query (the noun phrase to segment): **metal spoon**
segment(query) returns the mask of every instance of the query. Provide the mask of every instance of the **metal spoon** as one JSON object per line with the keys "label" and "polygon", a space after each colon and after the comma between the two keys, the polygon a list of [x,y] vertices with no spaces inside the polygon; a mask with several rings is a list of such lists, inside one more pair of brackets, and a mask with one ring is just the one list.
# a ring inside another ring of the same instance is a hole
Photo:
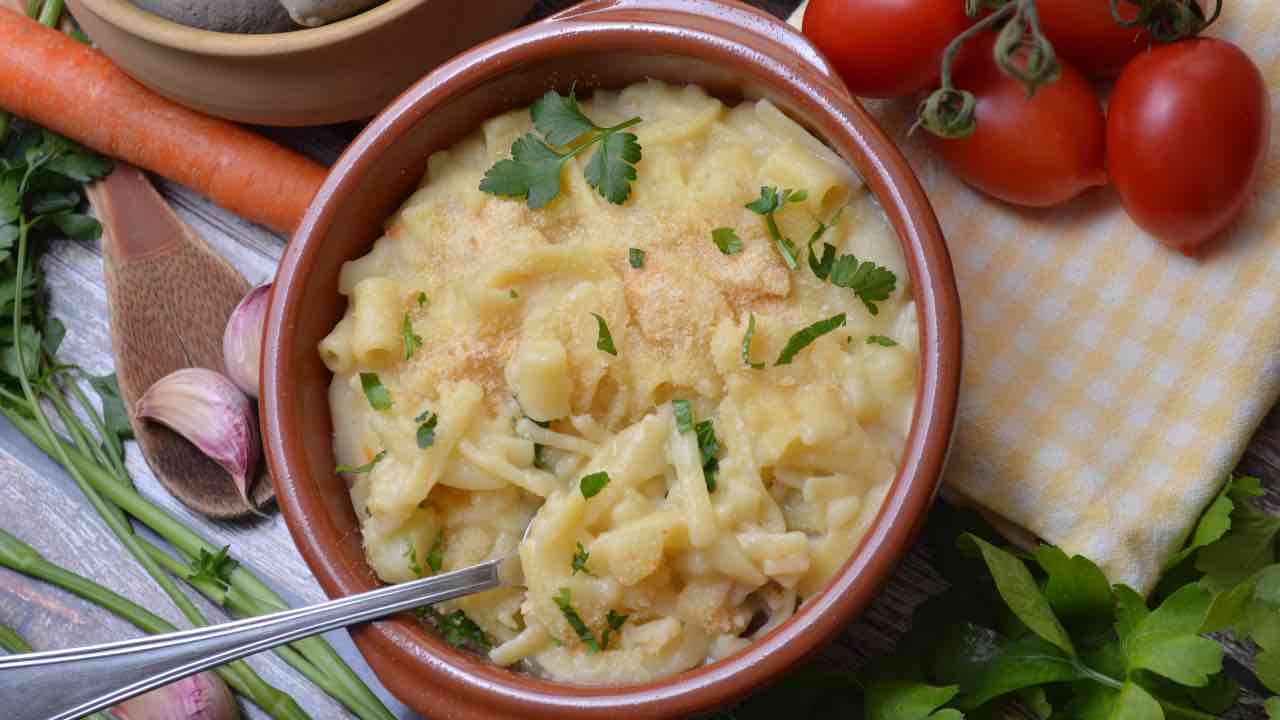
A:
{"label": "metal spoon", "polygon": [[13,655],[0,657],[0,697],[6,698],[5,716],[10,720],[72,720],[107,708],[142,693],[191,675],[274,647],[320,633],[503,586],[524,584],[518,554],[513,552],[507,556],[455,571],[298,609],[213,626],[78,649]]}

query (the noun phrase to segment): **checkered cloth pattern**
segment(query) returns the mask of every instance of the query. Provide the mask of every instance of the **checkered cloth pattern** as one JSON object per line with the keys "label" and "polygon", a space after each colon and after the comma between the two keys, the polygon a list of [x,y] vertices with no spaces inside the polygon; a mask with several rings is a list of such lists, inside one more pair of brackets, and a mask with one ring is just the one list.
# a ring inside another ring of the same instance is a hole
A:
{"label": "checkered cloth pattern", "polygon": [[1037,211],[1014,208],[981,196],[954,179],[916,138],[906,137],[914,107],[904,101],[868,105],[906,154],[929,193],[947,237],[956,268],[965,321],[965,363],[957,434],[946,477],[948,491],[1047,541],[1096,561],[1113,580],[1146,591],[1154,585],[1164,561],[1183,544],[1201,513],[1227,477],[1280,390],[1280,1],[1231,0],[1210,33],[1244,47],[1270,83],[1273,116],[1271,151],[1256,197],[1222,244],[1200,260],[1188,259],[1159,245],[1128,220],[1111,189],[1096,189],[1059,208]]}

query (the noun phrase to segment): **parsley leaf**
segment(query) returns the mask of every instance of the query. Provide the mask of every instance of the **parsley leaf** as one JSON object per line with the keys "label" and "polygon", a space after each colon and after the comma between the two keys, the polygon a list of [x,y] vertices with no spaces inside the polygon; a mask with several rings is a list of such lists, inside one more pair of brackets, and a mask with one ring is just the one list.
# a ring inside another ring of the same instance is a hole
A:
{"label": "parsley leaf", "polygon": [[623,625],[630,616],[619,614],[610,609],[607,614],[606,619],[607,627],[603,633],[601,639],[601,650],[607,650],[610,641],[611,635],[618,633]]}
{"label": "parsley leaf", "polygon": [[1048,601],[1023,561],[1008,552],[994,546],[973,534],[967,533],[960,538],[961,546],[978,552],[987,565],[1001,597],[1015,616],[1033,632],[1064,651],[1068,655],[1074,656],[1076,652],[1071,639],[1051,608]]}
{"label": "parsley leaf", "polygon": [[[546,143],[531,132],[516,140],[512,147],[512,157],[498,162],[487,171],[480,185],[481,191],[500,196],[525,198],[529,209],[540,209],[560,195],[560,171],[565,163],[594,145],[598,146],[584,169],[585,180],[611,203],[621,204],[630,196],[631,183],[636,177],[635,165],[641,158],[641,147],[635,134],[622,131],[642,121],[637,117],[611,127],[600,127],[586,117],[578,106],[573,90],[566,98],[551,90],[532,105],[530,113],[536,130],[544,136]],[[562,154],[548,145],[565,146],[588,135],[588,139]]]}
{"label": "parsley leaf", "polygon": [[776,187],[762,185],[759,198],[745,205],[746,208],[764,217],[767,230],[787,266],[794,271],[798,266],[797,255],[798,251],[793,241],[783,235],[777,225],[774,213],[790,202],[802,202],[807,199],[807,191],[786,189],[779,193]]}
{"label": "parsley leaf", "polygon": [[693,414],[690,402],[687,400],[677,399],[672,401],[673,411],[675,419],[677,424],[677,428],[680,433],[685,433],[693,431]]}
{"label": "parsley leaf", "polygon": [[966,708],[976,708],[1013,691],[1045,684],[1078,680],[1087,676],[1086,670],[1076,659],[1067,655],[1060,648],[1033,634],[1006,643],[966,690],[962,705]]}
{"label": "parsley leaf", "polygon": [[1201,687],[1207,684],[1210,676],[1220,672],[1222,665],[1222,648],[1214,640],[1198,635],[1208,616],[1212,597],[1209,591],[1195,584],[1184,586],[1168,598],[1156,609],[1136,623],[1122,643],[1130,670],[1149,670],[1184,685]]}
{"label": "parsley leaf", "polygon": [[428,297],[426,293],[420,291],[417,296],[416,300],[419,307],[425,307],[428,303]]}
{"label": "parsley leaf", "polygon": [[741,239],[732,228],[723,227],[714,229],[710,232],[714,243],[721,252],[726,255],[732,255],[738,253],[742,250],[743,244]]}
{"label": "parsley leaf", "polygon": [[717,484],[716,480],[719,470],[718,455],[720,450],[720,446],[711,420],[704,420],[696,424],[695,431],[700,452],[704,477],[708,492],[715,492]]}
{"label": "parsley leaf", "polygon": [[872,335],[867,337],[866,342],[869,345],[879,345],[885,347],[893,347],[899,345],[896,341],[886,336],[880,335]]}
{"label": "parsley leaf", "polygon": [[598,332],[597,349],[612,355],[617,356],[618,354],[610,331],[605,319],[600,315],[595,313],[591,313],[597,321],[598,327]]}
{"label": "parsley leaf", "polygon": [[600,471],[583,477],[580,483],[580,489],[584,497],[589,499],[595,496],[607,486],[611,479],[606,471]]}
{"label": "parsley leaf", "polygon": [[775,363],[775,366],[790,364],[798,353],[820,337],[844,325],[846,321],[846,315],[842,313],[825,320],[819,321],[793,334],[784,347]]}
{"label": "parsley leaf", "polygon": [[751,346],[755,331],[756,323],[753,313],[750,313],[748,326],[743,338],[741,350],[741,355],[744,365],[748,366],[755,369],[763,369],[767,363],[761,362],[752,362],[750,359]]}
{"label": "parsley leaf", "polygon": [[576,543],[576,551],[571,562],[571,574],[575,575],[581,571],[588,575],[594,575],[587,569],[586,564],[590,558],[590,553],[586,551],[581,542]]}
{"label": "parsley leaf", "polygon": [[551,89],[532,104],[530,111],[534,126],[548,142],[554,145],[568,145],[585,134],[594,130],[603,130],[583,114],[577,102],[575,90],[571,89],[568,96],[563,96]]}
{"label": "parsley leaf", "polygon": [[877,265],[872,261],[861,261],[853,254],[846,254],[837,259],[831,267],[829,279],[832,284],[844,288],[851,289],[873,316],[878,314],[877,302],[887,300],[896,287],[896,276],[887,268]]}
{"label": "parsley leaf", "polygon": [[469,643],[486,651],[492,649],[492,643],[480,627],[462,610],[456,610],[446,615],[429,606],[421,608],[419,612],[423,616],[431,619],[447,643],[454,647],[463,647]]}
{"label": "parsley leaf", "polygon": [[191,561],[189,568],[185,575],[186,579],[194,583],[203,581],[212,585],[210,589],[214,591],[214,601],[220,605],[225,605],[227,594],[230,590],[229,574],[239,564],[229,557],[229,545],[224,545],[217,553],[211,553],[203,548],[199,549],[199,556]]}
{"label": "parsley leaf", "polygon": [[406,548],[404,556],[408,562],[408,566],[411,572],[417,577],[424,577],[424,571],[417,558],[417,550],[414,542],[410,540]]}
{"label": "parsley leaf", "polygon": [[586,647],[589,653],[599,652],[601,648],[592,632],[572,605],[570,589],[566,587],[562,587],[553,599],[563,615],[566,621]]}
{"label": "parsley leaf", "polygon": [[429,568],[435,573],[439,573],[443,566],[443,552],[444,530],[440,529],[437,536],[427,554],[425,559]]}
{"label": "parsley leaf", "polygon": [[416,350],[421,348],[423,344],[423,340],[421,336],[417,335],[414,331],[410,314],[406,312],[403,320],[402,335],[404,351],[404,360],[409,361]]}
{"label": "parsley leaf", "polygon": [[1167,570],[1178,565],[1197,552],[1199,548],[1207,546],[1222,538],[1231,527],[1231,517],[1235,504],[1229,495],[1237,489],[1237,483],[1244,481],[1242,487],[1248,487],[1249,481],[1257,482],[1255,478],[1242,478],[1238,480],[1233,478],[1226,483],[1220,492],[1202,514],[1186,546],[1164,563],[1163,569]]}
{"label": "parsley leaf", "polygon": [[414,419],[420,424],[416,432],[416,438],[417,446],[421,449],[425,449],[433,445],[435,438],[435,432],[438,422],[438,415],[434,413],[429,413],[425,412]]}
{"label": "parsley leaf", "polygon": [[1080,555],[1069,557],[1059,548],[1048,545],[1040,545],[1034,552],[1035,559],[1049,576],[1044,588],[1044,593],[1054,613],[1069,627],[1075,620],[1093,620],[1109,626],[1113,619],[1115,602],[1109,582],[1100,569],[1091,561]]}
{"label": "parsley leaf", "polygon": [[608,133],[589,160],[584,170],[584,176],[588,184],[599,192],[610,203],[622,205],[630,195],[632,182],[637,176],[635,164],[641,160],[642,154],[641,148],[635,133]]}
{"label": "parsley leaf", "polygon": [[643,267],[646,254],[644,250],[636,248],[629,248],[629,264],[634,269],[639,269]]}
{"label": "parsley leaf", "polygon": [[959,686],[934,687],[923,683],[887,680],[870,683],[866,689],[864,713],[867,720],[959,720],[964,717],[958,710],[941,708],[958,694]]}
{"label": "parsley leaf", "polygon": [[125,407],[115,372],[107,375],[99,376],[89,376],[89,383],[98,395],[102,404],[104,420],[109,434],[116,439],[116,444],[119,448],[119,441],[131,439],[133,435],[132,427],[129,420],[129,414]]}
{"label": "parsley leaf", "polygon": [[481,191],[500,196],[525,198],[528,207],[535,210],[544,207],[559,195],[561,167],[571,155],[561,155],[542,142],[534,134],[529,133],[517,139],[512,146],[512,158],[499,161],[487,171],[479,187]]}
{"label": "parsley leaf", "polygon": [[392,401],[389,392],[382,383],[377,373],[361,372],[360,379],[363,391],[371,407],[381,412],[392,408]]}
{"label": "parsley leaf", "polygon": [[335,468],[335,472],[339,474],[366,474],[372,471],[375,466],[385,458],[387,454],[387,450],[382,450],[374,456],[374,458],[364,465],[356,466],[352,466],[340,465]]}
{"label": "parsley leaf", "polygon": [[1229,491],[1229,496],[1238,501],[1230,517],[1230,528],[1219,540],[1200,550],[1194,566],[1206,575],[1202,581],[1210,590],[1226,590],[1246,580],[1255,573],[1276,561],[1276,539],[1280,531],[1280,518],[1262,512],[1246,501],[1252,494],[1254,484],[1246,483],[1243,488],[1237,487]]}

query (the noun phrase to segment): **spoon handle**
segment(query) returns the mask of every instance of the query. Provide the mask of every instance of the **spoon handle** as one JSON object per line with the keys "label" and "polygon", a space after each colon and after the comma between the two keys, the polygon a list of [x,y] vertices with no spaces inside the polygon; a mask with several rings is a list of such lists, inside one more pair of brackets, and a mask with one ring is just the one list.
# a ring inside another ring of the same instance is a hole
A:
{"label": "spoon handle", "polygon": [[0,698],[6,698],[5,715],[11,720],[71,720],[109,707],[134,696],[191,675],[288,642],[406,610],[499,587],[499,569],[503,558],[456,571],[392,586],[307,607],[233,622],[168,634],[75,649],[0,657]]}

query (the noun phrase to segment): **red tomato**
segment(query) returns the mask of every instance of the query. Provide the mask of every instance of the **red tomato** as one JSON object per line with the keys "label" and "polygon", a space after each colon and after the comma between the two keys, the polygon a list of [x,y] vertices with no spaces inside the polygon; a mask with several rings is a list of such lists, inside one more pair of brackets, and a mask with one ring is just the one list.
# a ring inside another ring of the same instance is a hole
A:
{"label": "red tomato", "polygon": [[965,139],[943,139],[930,135],[931,143],[953,173],[970,185],[997,198],[1018,205],[1045,207],[1062,203],[1089,187],[1106,184],[1104,167],[1106,123],[1098,98],[1089,83],[1067,63],[1062,63],[1060,79],[1040,87],[1034,97],[1028,100],[1024,87],[999,69],[992,56],[995,33],[986,33],[972,40],[958,59],[953,78],[956,87],[975,94],[977,129]]}
{"label": "red tomato", "polygon": [[[1059,56],[1069,62],[1084,75],[1097,79],[1109,79],[1117,76],[1128,61],[1152,44],[1151,36],[1145,28],[1120,26],[1112,17],[1109,0],[1038,0],[1037,4],[1042,29]],[[1122,17],[1129,21],[1138,16],[1138,7],[1121,1],[1118,6]]]}
{"label": "red tomato", "polygon": [[1118,79],[1111,99],[1107,129],[1107,163],[1112,180],[1126,210],[1139,226],[1170,246],[1189,253],[1224,229],[1243,209],[1262,169],[1268,151],[1270,114],[1268,92],[1262,74],[1246,54],[1233,44],[1210,38],[1194,38],[1155,48],[1136,57]]}
{"label": "red tomato", "polygon": [[972,23],[964,12],[964,0],[811,0],[804,17],[803,32],[830,60],[852,93],[861,97],[890,98],[911,95],[934,85],[939,73],[942,54],[948,44]]}

